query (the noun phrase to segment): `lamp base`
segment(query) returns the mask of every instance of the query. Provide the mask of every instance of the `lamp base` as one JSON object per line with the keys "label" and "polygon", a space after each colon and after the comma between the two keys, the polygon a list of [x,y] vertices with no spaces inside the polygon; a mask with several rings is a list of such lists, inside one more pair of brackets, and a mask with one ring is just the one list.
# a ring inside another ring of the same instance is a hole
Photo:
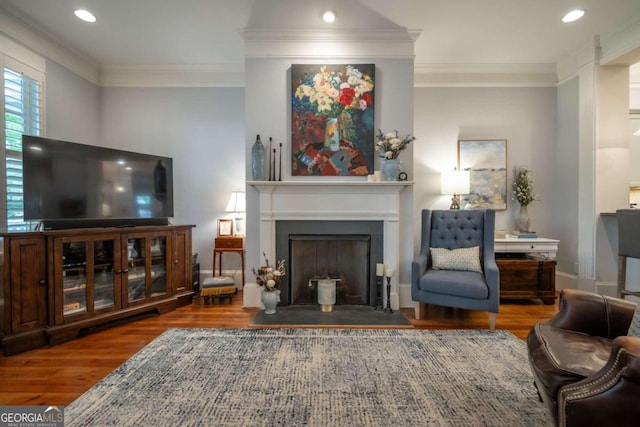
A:
{"label": "lamp base", "polygon": [[450,207],[450,210],[460,210],[460,197],[458,194],[454,194],[451,199],[452,203]]}

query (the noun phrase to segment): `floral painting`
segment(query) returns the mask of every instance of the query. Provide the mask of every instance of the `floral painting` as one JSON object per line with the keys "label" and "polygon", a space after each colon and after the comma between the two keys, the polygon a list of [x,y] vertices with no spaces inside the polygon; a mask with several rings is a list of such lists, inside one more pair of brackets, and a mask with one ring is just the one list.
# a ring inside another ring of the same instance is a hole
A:
{"label": "floral painting", "polygon": [[506,168],[507,158],[507,140],[459,140],[458,145],[458,162],[459,170],[470,170],[470,193],[461,197],[461,209],[484,209],[507,210],[507,172]]}
{"label": "floral painting", "polygon": [[292,96],[291,146],[292,176],[364,176],[373,173],[374,165],[374,84],[375,64],[324,65],[294,64],[291,68]]}

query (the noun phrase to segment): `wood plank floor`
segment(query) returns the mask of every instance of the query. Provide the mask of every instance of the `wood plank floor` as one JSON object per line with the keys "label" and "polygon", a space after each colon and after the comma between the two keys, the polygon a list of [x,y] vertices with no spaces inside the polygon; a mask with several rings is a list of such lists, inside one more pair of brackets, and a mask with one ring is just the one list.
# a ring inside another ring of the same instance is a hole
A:
{"label": "wood plank floor", "polygon": [[[0,405],[67,405],[86,391],[168,328],[180,327],[231,328],[246,328],[258,309],[242,309],[242,295],[235,296],[231,304],[203,305],[198,298],[193,304],[162,315],[153,315],[90,333],[72,341],[57,346],[38,349],[7,357],[0,356]],[[540,301],[503,301],[497,319],[496,329],[508,330],[521,339],[525,339],[530,329],[535,323],[548,320],[557,312],[557,305],[543,305]],[[426,319],[416,321],[412,309],[401,309],[415,327],[426,329],[488,329],[488,314],[484,312],[474,312],[465,310],[428,306]]]}

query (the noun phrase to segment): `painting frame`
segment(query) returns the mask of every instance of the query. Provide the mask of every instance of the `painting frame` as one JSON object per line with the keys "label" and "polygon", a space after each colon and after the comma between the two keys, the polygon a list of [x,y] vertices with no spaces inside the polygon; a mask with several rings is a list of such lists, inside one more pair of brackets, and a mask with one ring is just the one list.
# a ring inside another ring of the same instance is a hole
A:
{"label": "painting frame", "polygon": [[291,132],[290,157],[292,177],[319,176],[364,177],[373,173],[375,157],[375,63],[348,63],[346,64],[292,64],[290,69],[291,111]]}
{"label": "painting frame", "polygon": [[458,144],[458,169],[470,171],[470,193],[461,197],[461,209],[482,209],[507,210],[508,205],[507,148],[507,139],[459,139]]}
{"label": "painting frame", "polygon": [[234,223],[233,219],[218,219],[217,233],[217,237],[234,237]]}

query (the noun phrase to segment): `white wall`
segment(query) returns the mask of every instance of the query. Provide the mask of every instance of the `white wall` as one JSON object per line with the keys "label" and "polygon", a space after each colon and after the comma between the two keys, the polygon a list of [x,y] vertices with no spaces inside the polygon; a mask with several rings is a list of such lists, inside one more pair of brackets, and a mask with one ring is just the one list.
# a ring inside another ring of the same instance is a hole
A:
{"label": "white wall", "polygon": [[[414,188],[414,218],[420,218],[419,213],[422,209],[449,209],[450,196],[440,196],[440,172],[457,166],[457,140],[462,139],[507,139],[507,169],[508,191],[511,191],[512,170],[514,166],[525,166],[534,172],[534,191],[540,194],[541,200],[532,203],[529,207],[532,229],[542,236],[556,238],[553,223],[554,192],[556,187],[554,177],[556,129],[556,88],[551,87],[513,88],[462,88],[415,88],[415,125],[414,168],[416,184]],[[519,206],[509,193],[506,211],[496,211],[496,229],[512,231]],[[418,250],[421,223],[414,221],[414,251]]]}
{"label": "white wall", "polygon": [[558,93],[557,108],[558,112],[557,125],[557,141],[555,152],[553,185],[554,189],[553,208],[553,234],[561,241],[557,258],[557,271],[572,275],[577,274],[576,265],[578,253],[578,191],[578,161],[577,157],[578,147],[578,79],[574,78],[558,86]]}
{"label": "white wall", "polygon": [[[114,148],[173,157],[174,185],[174,224],[194,224],[193,235],[193,252],[198,253],[202,270],[212,270],[212,254],[216,232],[217,219],[229,216],[223,212],[233,188],[244,188],[245,165],[244,156],[245,126],[244,119],[244,90],[240,88],[103,88],[100,106],[100,135],[101,145]],[[224,270],[240,268],[239,257],[227,254],[224,259]]]}

